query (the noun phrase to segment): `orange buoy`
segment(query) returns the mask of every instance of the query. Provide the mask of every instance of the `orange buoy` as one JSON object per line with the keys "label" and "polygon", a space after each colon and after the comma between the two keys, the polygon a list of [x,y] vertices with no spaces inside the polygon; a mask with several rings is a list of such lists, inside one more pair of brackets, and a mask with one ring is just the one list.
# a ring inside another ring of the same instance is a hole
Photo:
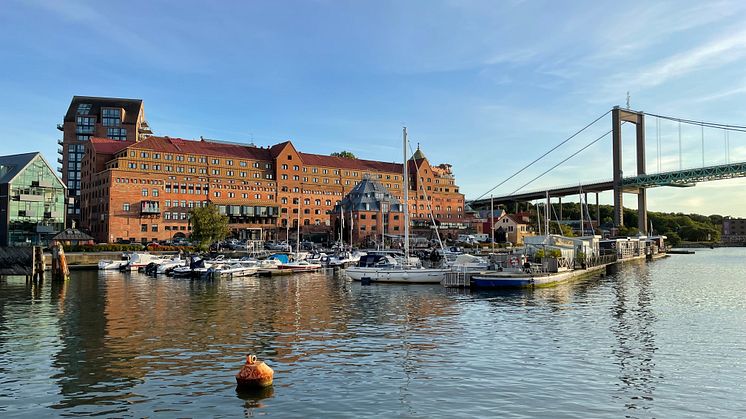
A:
{"label": "orange buoy", "polygon": [[271,386],[273,383],[273,377],[274,371],[262,361],[257,362],[256,355],[247,355],[246,363],[236,376],[237,384],[238,388],[258,388]]}

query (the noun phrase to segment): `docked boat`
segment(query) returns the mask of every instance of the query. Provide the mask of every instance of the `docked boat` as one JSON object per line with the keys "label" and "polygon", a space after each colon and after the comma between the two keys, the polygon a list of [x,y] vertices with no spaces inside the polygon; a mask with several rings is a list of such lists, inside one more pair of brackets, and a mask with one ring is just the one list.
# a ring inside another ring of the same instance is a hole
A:
{"label": "docked boat", "polygon": [[404,160],[402,178],[403,176],[404,244],[404,257],[400,261],[388,254],[371,254],[361,257],[357,265],[346,269],[347,276],[356,281],[367,282],[385,282],[419,284],[428,284],[441,283],[451,268],[424,268],[418,263],[412,263],[409,253],[409,202],[408,195],[409,191],[407,155],[407,131],[405,126],[403,130],[403,156]]}
{"label": "docked boat", "polygon": [[129,262],[129,254],[124,254],[121,260],[100,260],[98,263],[98,270],[118,270]]}
{"label": "docked boat", "polygon": [[317,263],[312,263],[306,260],[297,261],[289,262],[277,265],[277,268],[283,270],[291,270],[295,272],[302,272],[317,271],[322,269],[322,265]]}
{"label": "docked boat", "polygon": [[145,268],[149,263],[158,261],[159,263],[164,259],[160,256],[153,255],[149,253],[144,253],[138,252],[130,255],[129,259],[126,264],[123,264],[119,269],[123,271],[136,271]]}
{"label": "docked boat", "polygon": [[[231,263],[229,264],[224,264],[216,268],[212,268],[215,274],[220,277],[228,277],[232,278],[237,277],[245,277],[255,275],[260,268],[257,266],[248,266],[243,263]],[[210,271],[208,268],[208,274]]]}
{"label": "docked boat", "polygon": [[410,265],[402,264],[390,255],[373,254],[373,255],[362,256],[357,266],[347,268],[345,271],[350,278],[356,281],[364,281],[390,283],[431,284],[438,284],[445,278],[445,274],[450,271],[449,269],[431,268],[426,268]]}

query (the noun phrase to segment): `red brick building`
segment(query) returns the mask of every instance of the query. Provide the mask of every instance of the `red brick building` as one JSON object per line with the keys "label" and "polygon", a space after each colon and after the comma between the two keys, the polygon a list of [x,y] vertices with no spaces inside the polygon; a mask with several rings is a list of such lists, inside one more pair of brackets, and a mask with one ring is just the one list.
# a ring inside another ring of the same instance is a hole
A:
{"label": "red brick building", "polygon": [[110,98],[79,96],[74,96],[61,124],[56,127],[63,132],[63,138],[58,140],[60,156],[57,161],[62,165],[58,169],[61,175],[63,182],[67,187],[70,199],[66,209],[68,226],[74,221],[79,222],[81,211],[80,203],[81,187],[81,167],[86,145],[91,138],[96,137],[108,138],[112,140],[134,142],[141,140],[152,134],[148,124],[145,118],[142,100],[138,99]]}
{"label": "red brick building", "polygon": [[[320,231],[330,235],[333,229],[329,213],[366,176],[376,179],[398,199],[402,197],[402,164],[327,156],[300,152],[288,141],[265,148],[251,145],[152,136],[140,141],[120,141],[98,138],[89,141],[82,163],[81,226],[89,231],[100,242],[131,240],[143,242],[167,240],[190,235],[189,212],[194,207],[210,204],[218,206],[220,212],[229,216],[231,229],[236,237],[266,240],[284,238],[286,225],[295,226],[300,221],[302,235]],[[411,184],[410,201],[413,227],[430,230],[429,212],[445,228],[455,230],[465,227],[463,220],[464,197],[459,191],[449,165],[431,166],[419,149],[408,163]]]}

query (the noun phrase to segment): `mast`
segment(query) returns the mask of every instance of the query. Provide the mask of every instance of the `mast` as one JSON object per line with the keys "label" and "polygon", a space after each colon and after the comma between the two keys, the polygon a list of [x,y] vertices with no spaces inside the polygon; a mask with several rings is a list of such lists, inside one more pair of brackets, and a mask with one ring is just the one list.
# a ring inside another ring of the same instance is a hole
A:
{"label": "mast", "polygon": [[494,227],[494,203],[493,196],[491,193],[490,198],[490,205],[491,211],[490,216],[491,220],[490,224],[491,236],[491,242],[492,252],[494,253],[495,240]]}
{"label": "mast", "polygon": [[550,205],[551,207],[550,200],[549,192],[547,189],[546,193],[546,197],[545,218],[545,226],[546,224],[545,231],[548,236],[550,233]]}
{"label": "mast", "polygon": [[381,242],[381,250],[385,250],[385,204],[382,198],[381,205],[381,226],[382,224],[381,237],[382,241]]}
{"label": "mast", "polygon": [[301,206],[300,205],[301,200],[302,199],[298,198],[298,207],[297,228],[296,249],[296,261],[298,260],[300,247],[299,249],[300,241],[300,210]]}
{"label": "mast", "polygon": [[344,248],[343,236],[344,228],[344,220],[345,222],[344,215],[344,210],[342,204],[340,204],[341,215],[340,234],[340,253]]}
{"label": "mast", "polygon": [[405,264],[408,263],[409,257],[409,213],[408,192],[409,186],[407,161],[407,128],[403,126],[403,176],[404,184],[403,182],[404,196],[404,240]]}
{"label": "mast", "polygon": [[580,237],[584,236],[584,224],[583,205],[582,186],[579,186],[579,200],[580,206],[579,204],[580,212]]}

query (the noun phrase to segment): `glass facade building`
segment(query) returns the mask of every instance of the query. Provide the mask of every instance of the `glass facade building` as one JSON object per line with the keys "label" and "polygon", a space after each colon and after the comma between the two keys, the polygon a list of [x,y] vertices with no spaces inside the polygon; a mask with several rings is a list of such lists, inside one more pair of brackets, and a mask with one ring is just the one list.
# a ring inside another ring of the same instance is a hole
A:
{"label": "glass facade building", "polygon": [[64,229],[65,221],[66,188],[40,153],[27,153],[13,156],[0,156],[0,217],[3,221],[0,225],[0,246],[21,246],[48,245],[52,237]]}

